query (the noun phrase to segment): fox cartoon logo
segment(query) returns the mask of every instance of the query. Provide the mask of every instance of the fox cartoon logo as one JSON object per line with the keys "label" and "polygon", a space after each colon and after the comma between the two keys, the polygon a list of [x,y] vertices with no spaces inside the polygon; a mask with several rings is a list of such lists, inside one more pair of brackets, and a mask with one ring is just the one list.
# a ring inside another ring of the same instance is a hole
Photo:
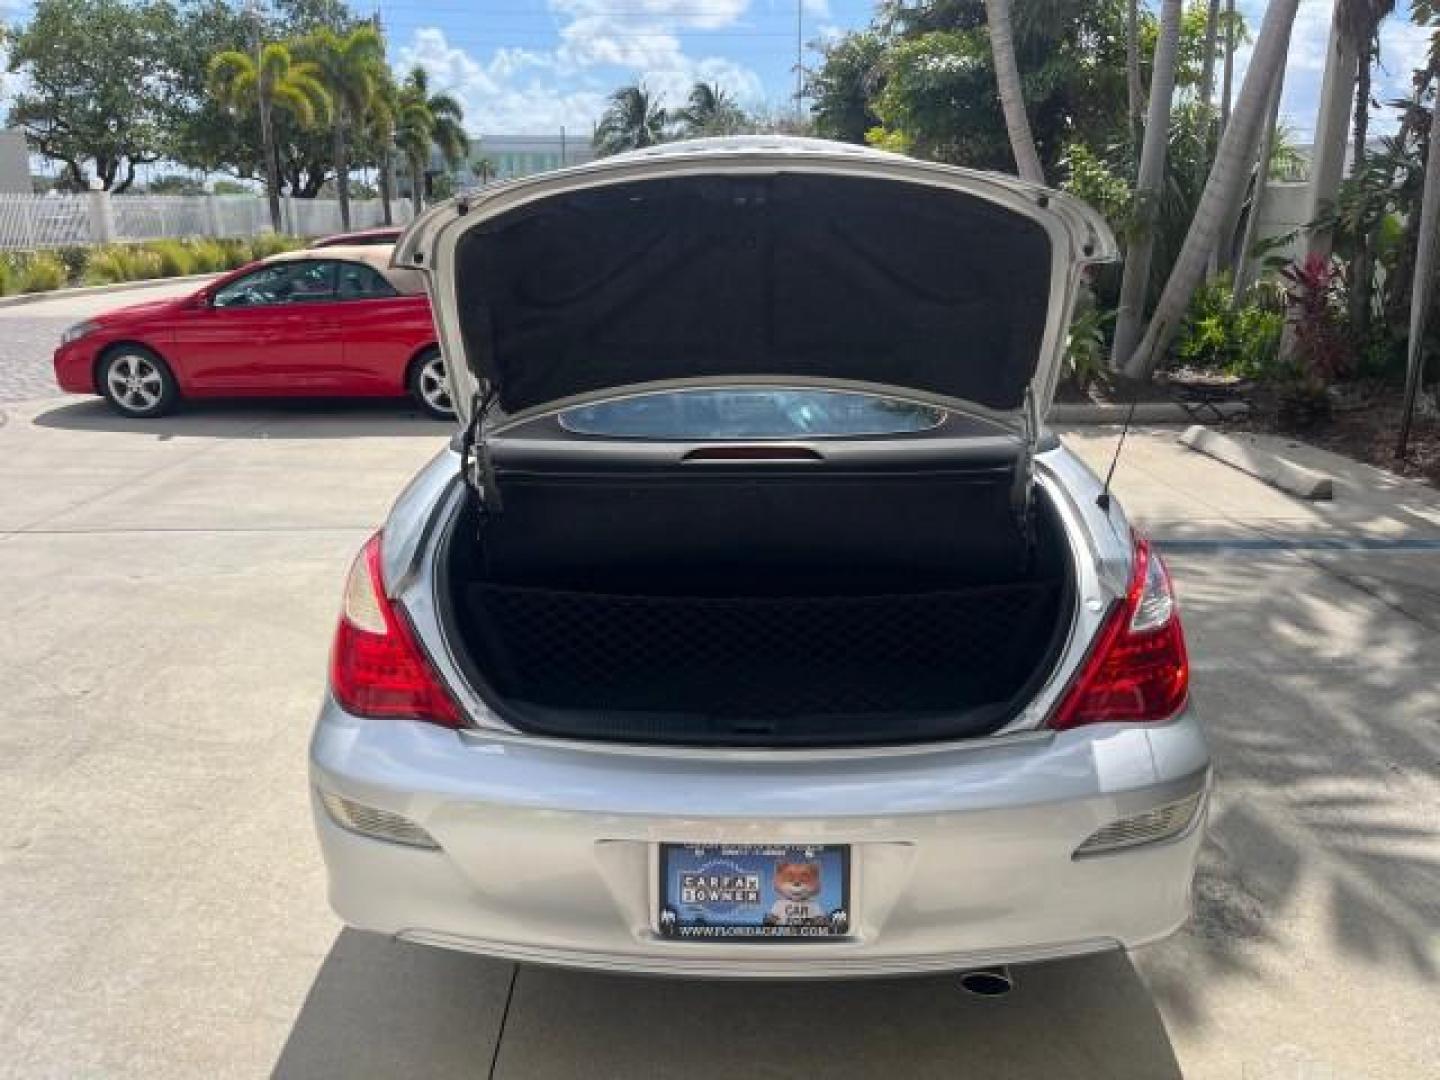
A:
{"label": "fox cartoon logo", "polygon": [[764,920],[766,925],[799,925],[825,920],[826,914],[818,899],[822,889],[821,868],[819,862],[781,862],[776,865],[773,880],[774,889],[777,898]]}

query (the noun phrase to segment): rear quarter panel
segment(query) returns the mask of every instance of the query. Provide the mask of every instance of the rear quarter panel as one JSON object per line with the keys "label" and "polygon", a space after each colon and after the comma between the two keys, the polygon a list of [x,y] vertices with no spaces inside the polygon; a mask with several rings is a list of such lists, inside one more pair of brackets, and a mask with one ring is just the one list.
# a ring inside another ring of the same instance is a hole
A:
{"label": "rear quarter panel", "polygon": [[344,363],[349,383],[344,392],[360,395],[397,395],[406,392],[405,382],[409,363],[423,349],[435,343],[436,335],[427,297],[411,295],[377,300],[362,300],[348,304],[343,323]]}

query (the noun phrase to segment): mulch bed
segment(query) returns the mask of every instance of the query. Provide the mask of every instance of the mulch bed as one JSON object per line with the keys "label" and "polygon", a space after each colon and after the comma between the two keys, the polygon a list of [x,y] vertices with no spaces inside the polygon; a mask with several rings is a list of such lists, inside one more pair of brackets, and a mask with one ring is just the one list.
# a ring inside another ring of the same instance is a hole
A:
{"label": "mulch bed", "polygon": [[1351,383],[1328,419],[1302,429],[1282,425],[1273,396],[1259,391],[1251,395],[1252,413],[1248,419],[1230,423],[1231,428],[1283,434],[1406,477],[1420,479],[1440,488],[1440,418],[1418,405],[1412,423],[1405,460],[1397,460],[1395,453],[1403,408],[1403,388],[1383,383]]}
{"label": "mulch bed", "polygon": [[1268,388],[1231,377],[1198,370],[1174,369],[1159,373],[1156,382],[1136,389],[1129,386],[1094,386],[1084,392],[1064,384],[1056,398],[1071,401],[1091,400],[1126,405],[1133,399],[1147,401],[1245,400],[1251,404],[1250,416],[1211,425],[1227,430],[1282,434],[1410,478],[1420,479],[1440,488],[1440,414],[1420,403],[1416,410],[1405,460],[1396,460],[1395,451],[1403,402],[1403,388],[1390,383],[1362,381],[1346,384],[1338,391],[1330,417],[1300,428],[1284,421],[1276,397]]}

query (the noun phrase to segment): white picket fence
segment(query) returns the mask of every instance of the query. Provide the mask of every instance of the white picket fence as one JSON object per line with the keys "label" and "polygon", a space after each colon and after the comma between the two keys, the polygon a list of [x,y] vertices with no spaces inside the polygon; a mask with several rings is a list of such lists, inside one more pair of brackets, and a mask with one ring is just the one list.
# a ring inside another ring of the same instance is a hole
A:
{"label": "white picket fence", "polygon": [[[81,244],[196,237],[249,237],[272,230],[268,204],[263,197],[244,195],[198,195],[192,196],[110,195],[104,191],[75,195],[0,195],[0,249],[39,249]],[[282,231],[299,236],[320,236],[342,231],[338,200],[282,198]],[[351,201],[351,229],[363,229],[383,225],[383,204],[377,199]],[[410,202],[392,199],[392,222],[407,225],[413,216]]]}

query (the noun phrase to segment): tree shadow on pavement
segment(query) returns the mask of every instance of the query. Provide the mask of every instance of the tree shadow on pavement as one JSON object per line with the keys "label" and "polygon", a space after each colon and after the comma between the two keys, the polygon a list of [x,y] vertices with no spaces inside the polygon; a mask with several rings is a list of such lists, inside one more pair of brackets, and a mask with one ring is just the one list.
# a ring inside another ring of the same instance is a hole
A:
{"label": "tree shadow on pavement", "polygon": [[721,982],[613,976],[528,967],[403,944],[346,929],[323,963],[274,1070],[277,1077],[484,1076],[504,1021],[494,1076],[541,1080],[685,1076],[689,1080],[742,1076],[815,1078],[1044,1077],[1164,1080],[1181,1075],[1165,1029],[1147,989],[1123,952],[1016,968],[1016,990],[1001,1000],[965,995],[954,976],[838,982]]}
{"label": "tree shadow on pavement", "polygon": [[[1316,971],[1369,967],[1381,985],[1425,987],[1440,979],[1440,822],[1435,813],[1440,772],[1440,662],[1433,652],[1440,600],[1433,588],[1434,553],[1272,551],[1168,556],[1184,612],[1194,668],[1193,694],[1215,759],[1216,781],[1208,838],[1197,875],[1194,919],[1181,934],[1142,954],[1141,967],[1175,1032],[1207,1026],[1213,999],[1264,986],[1268,997],[1284,996],[1286,984],[1316,978]],[[1332,1006],[1351,1005],[1355,1011],[1336,1022],[1356,1024],[1367,1009],[1367,992],[1360,983],[1334,986]]]}
{"label": "tree shadow on pavement", "polygon": [[455,428],[454,422],[430,418],[404,399],[257,399],[186,402],[172,415],[151,419],[133,419],[120,416],[100,399],[86,399],[60,404],[36,415],[31,423],[40,428],[146,436],[163,440],[174,438],[271,439],[294,440],[359,437],[449,435]]}

